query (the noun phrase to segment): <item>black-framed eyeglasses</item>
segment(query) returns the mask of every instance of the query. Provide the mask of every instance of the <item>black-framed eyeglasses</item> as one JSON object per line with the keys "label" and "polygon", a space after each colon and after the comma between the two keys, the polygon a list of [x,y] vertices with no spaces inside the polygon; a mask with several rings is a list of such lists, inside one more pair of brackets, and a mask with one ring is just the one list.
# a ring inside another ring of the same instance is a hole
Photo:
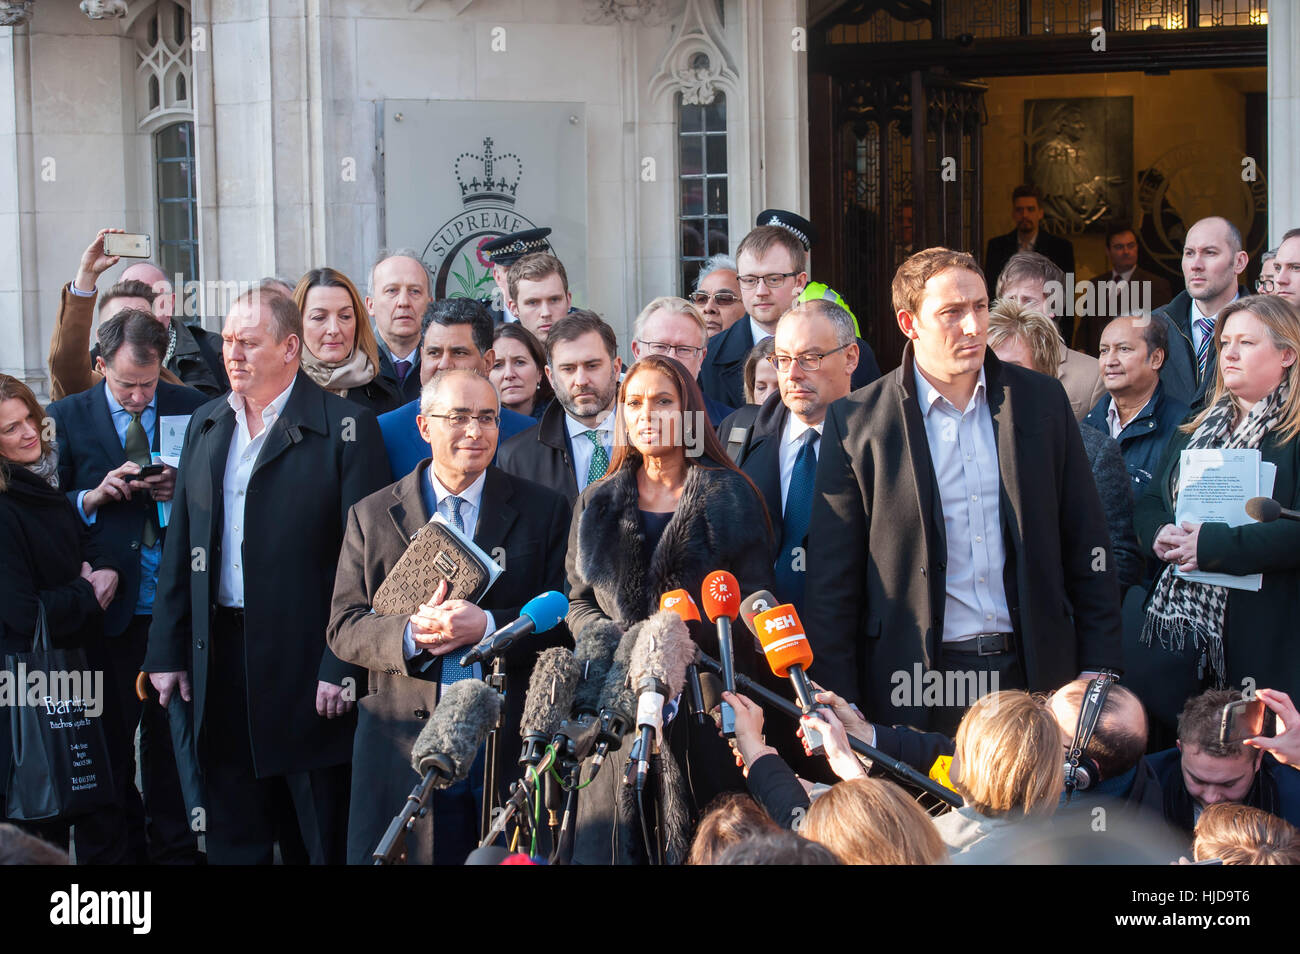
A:
{"label": "black-framed eyeglasses", "polygon": [[698,306],[705,306],[711,300],[718,305],[723,307],[735,304],[740,301],[740,297],[727,290],[722,290],[712,294],[702,291],[693,292],[687,297],[690,301]]}
{"label": "black-framed eyeglasses", "polygon": [[767,359],[778,372],[785,372],[789,370],[792,362],[797,362],[800,368],[806,372],[810,372],[819,370],[821,362],[826,357],[846,349],[852,342],[825,353],[808,353],[797,356],[778,354],[768,355]]}
{"label": "black-framed eyeglasses", "polygon": [[783,273],[774,273],[761,276],[749,275],[738,276],[738,282],[742,288],[752,288],[756,287],[760,279],[765,283],[768,288],[780,288],[787,279],[799,275],[799,270]]}
{"label": "black-framed eyeglasses", "polygon": [[499,425],[499,415],[495,413],[485,413],[477,415],[472,415],[460,413],[452,414],[426,414],[425,417],[442,419],[446,421],[454,428],[463,430],[467,427],[472,419],[481,429],[486,430],[496,429]]}
{"label": "black-framed eyeglasses", "polygon": [[1275,287],[1275,282],[1271,279],[1260,278],[1255,281],[1254,286],[1257,292],[1263,294],[1272,294]]}
{"label": "black-framed eyeglasses", "polygon": [[675,345],[659,342],[641,341],[640,343],[647,347],[653,354],[664,356],[672,356],[687,361],[692,360],[700,354],[704,349],[696,346]]}

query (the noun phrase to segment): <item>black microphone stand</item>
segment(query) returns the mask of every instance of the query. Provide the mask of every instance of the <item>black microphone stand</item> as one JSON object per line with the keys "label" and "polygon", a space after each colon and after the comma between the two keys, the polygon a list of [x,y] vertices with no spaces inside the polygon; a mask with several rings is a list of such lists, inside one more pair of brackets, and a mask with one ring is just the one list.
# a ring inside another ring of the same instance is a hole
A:
{"label": "black microphone stand", "polygon": [[[850,735],[848,739],[850,747],[854,752],[867,758],[896,777],[955,808],[963,807],[964,801],[960,795],[940,785],[907,764]],[[799,706],[777,695],[743,674],[735,673],[736,684],[749,694],[798,720],[803,714]],[[698,661],[713,672],[721,674],[723,668],[721,663],[700,651]]]}
{"label": "black microphone stand", "polygon": [[[625,770],[623,784],[632,790],[635,808],[641,830],[643,847],[650,865],[662,865],[664,854],[659,786],[662,780],[662,766],[661,757],[656,747],[656,735],[652,732],[647,739],[637,738],[632,745]],[[647,763],[647,773],[642,777],[638,770],[638,760],[643,758]],[[642,754],[641,747],[644,742],[648,750]]]}
{"label": "black microphone stand", "polygon": [[506,826],[518,814],[524,821],[519,827],[526,830],[529,817],[527,787],[523,780],[512,783],[510,796],[507,800],[500,814],[492,823],[479,844],[480,848],[489,847],[494,840],[505,831]]}
{"label": "black microphone stand", "polygon": [[435,788],[442,787],[439,783],[451,778],[453,768],[444,756],[434,756],[433,764],[409,795],[401,811],[392,821],[372,855],[373,865],[394,865],[405,859],[405,845],[407,833],[413,829],[418,819],[427,815],[429,795]]}
{"label": "black microphone stand", "polygon": [[[484,789],[480,827],[480,833],[483,837],[493,826],[493,813],[496,806],[497,793],[495,780],[496,776],[497,737],[499,729],[504,725],[505,712],[506,678],[502,668],[502,656],[498,655],[493,659],[491,672],[486,676],[485,681],[490,687],[498,691],[502,698],[502,704],[497,722],[489,732],[485,741]],[[485,847],[491,843],[486,842],[481,846]]]}

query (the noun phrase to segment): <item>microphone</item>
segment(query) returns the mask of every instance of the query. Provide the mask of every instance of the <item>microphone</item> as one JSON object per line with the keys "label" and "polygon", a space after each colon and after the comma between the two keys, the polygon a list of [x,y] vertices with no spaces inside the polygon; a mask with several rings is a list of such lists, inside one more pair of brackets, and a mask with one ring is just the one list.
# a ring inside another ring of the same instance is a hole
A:
{"label": "microphone", "polygon": [[[686,623],[695,622],[700,624],[701,618],[698,608],[687,590],[678,588],[661,596],[660,609],[675,612]],[[701,680],[699,667],[693,661],[686,669],[686,689],[689,694],[691,711],[697,724],[702,726],[707,725],[709,709],[705,708],[704,693]]]}
{"label": "microphone", "polygon": [[[702,600],[705,612],[711,622],[717,624],[719,654],[723,669],[723,680],[725,691],[736,693],[734,653],[730,623],[737,617],[740,607],[740,594],[738,582],[733,574],[724,570],[717,570],[706,576],[702,586]],[[721,706],[721,726],[724,736],[729,739],[735,737],[735,714],[732,706],[724,701]]]}
{"label": "microphone", "polygon": [[486,637],[461,658],[459,665],[467,668],[474,663],[489,661],[504,653],[520,638],[531,633],[548,631],[564,619],[568,611],[568,599],[559,592],[549,591],[534,598],[523,606],[520,617]]}
{"label": "microphone", "polygon": [[579,676],[578,665],[571,650],[555,646],[540,653],[531,675],[523,710],[520,733],[523,740],[520,764],[532,768],[538,765],[561,723],[571,710]]}
{"label": "microphone", "polygon": [[1247,515],[1259,522],[1272,522],[1280,518],[1291,520],[1300,520],[1300,512],[1282,507],[1277,501],[1269,497],[1255,497],[1247,501],[1245,508]]}
{"label": "microphone", "polygon": [[662,717],[665,701],[681,693],[688,665],[694,660],[698,650],[683,620],[672,611],[662,611],[645,621],[634,649],[630,666],[631,682],[638,687],[637,712],[637,726],[639,734],[636,764],[636,787],[638,792],[644,790],[652,744],[662,743]]}
{"label": "microphone", "polygon": [[616,624],[609,620],[602,619],[589,622],[575,637],[574,657],[580,668],[580,678],[574,700],[574,715],[597,715],[601,707],[601,699],[607,678],[623,633]]}
{"label": "microphone", "polygon": [[441,788],[466,779],[481,744],[500,719],[501,694],[481,680],[470,679],[451,684],[442,694],[429,721],[419,733],[411,751],[411,764],[415,771],[427,779],[433,774],[435,786]]}
{"label": "microphone", "polygon": [[[755,614],[753,618],[755,632],[761,642],[766,660],[776,676],[790,679],[803,714],[807,715],[826,706],[816,703],[806,672],[813,660],[813,654],[795,607],[790,604],[782,604]],[[820,734],[805,723],[801,725],[812,756],[823,754],[823,742]]]}
{"label": "microphone", "polygon": [[470,679],[451,684],[442,694],[430,719],[421,731],[412,747],[410,763],[421,779],[408,796],[400,812],[392,821],[371,856],[375,865],[393,864],[404,856],[405,837],[419,818],[426,814],[429,795],[434,788],[441,789],[467,778],[477,753],[491,730],[498,724],[502,705],[500,693],[481,680]]}
{"label": "microphone", "polygon": [[780,601],[769,591],[761,589],[742,601],[740,613],[740,617],[757,642],[761,643],[754,622],[754,617],[758,614],[779,605]]}
{"label": "microphone", "polygon": [[688,591],[682,588],[678,588],[663,594],[660,601],[660,611],[672,611],[685,622],[702,622],[699,610]]}

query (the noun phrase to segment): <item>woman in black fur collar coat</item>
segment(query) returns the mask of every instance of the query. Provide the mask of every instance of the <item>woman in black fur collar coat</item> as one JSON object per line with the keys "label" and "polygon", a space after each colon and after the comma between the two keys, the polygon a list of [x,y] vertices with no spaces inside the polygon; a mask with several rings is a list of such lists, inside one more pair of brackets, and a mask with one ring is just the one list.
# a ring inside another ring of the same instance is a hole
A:
{"label": "woman in black fur collar coat", "polygon": [[[615,412],[615,450],[605,477],[587,488],[576,501],[567,556],[570,602],[568,625],[575,635],[593,621],[610,619],[624,629],[656,613],[663,593],[682,587],[699,602],[702,582],[711,571],[725,569],[737,576],[742,596],[773,586],[774,545],[765,506],[751,480],[734,467],[709,424],[700,388],[684,367],[673,358],[651,354],[634,364],[623,382]],[[701,729],[691,723],[683,697],[681,708],[665,732],[690,785],[692,821],[711,798],[724,791],[744,791],[744,784],[728,748],[711,724]],[[752,637],[740,625],[734,638],[737,670],[755,676],[762,663]],[[704,651],[717,658],[716,629],[707,624],[692,627],[692,635]],[[586,861],[611,861],[605,834],[597,837],[603,859],[587,854]],[[601,773],[617,778],[620,759]],[[590,838],[579,835],[579,856]]]}

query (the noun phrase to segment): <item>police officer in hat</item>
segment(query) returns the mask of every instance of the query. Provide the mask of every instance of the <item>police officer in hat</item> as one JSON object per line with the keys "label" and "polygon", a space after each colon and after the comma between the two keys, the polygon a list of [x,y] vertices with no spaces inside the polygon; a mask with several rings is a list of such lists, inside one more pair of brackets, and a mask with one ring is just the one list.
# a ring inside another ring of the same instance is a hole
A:
{"label": "police officer in hat", "polygon": [[[755,226],[775,225],[787,229],[802,243],[805,251],[809,251],[816,238],[816,233],[811,223],[806,219],[790,211],[778,209],[767,209],[760,213],[756,221]],[[823,299],[831,301],[846,310],[853,319],[856,336],[860,337],[860,327],[858,321],[846,302],[837,292],[820,282],[810,281],[795,301],[796,304],[813,299]]]}
{"label": "police officer in hat", "polygon": [[503,235],[483,245],[482,250],[492,264],[492,274],[497,290],[492,297],[481,300],[493,317],[494,324],[517,321],[517,317],[509,312],[507,303],[509,299],[507,276],[510,266],[525,255],[537,252],[551,252],[551,247],[547,239],[552,230],[544,227],[520,231]]}

